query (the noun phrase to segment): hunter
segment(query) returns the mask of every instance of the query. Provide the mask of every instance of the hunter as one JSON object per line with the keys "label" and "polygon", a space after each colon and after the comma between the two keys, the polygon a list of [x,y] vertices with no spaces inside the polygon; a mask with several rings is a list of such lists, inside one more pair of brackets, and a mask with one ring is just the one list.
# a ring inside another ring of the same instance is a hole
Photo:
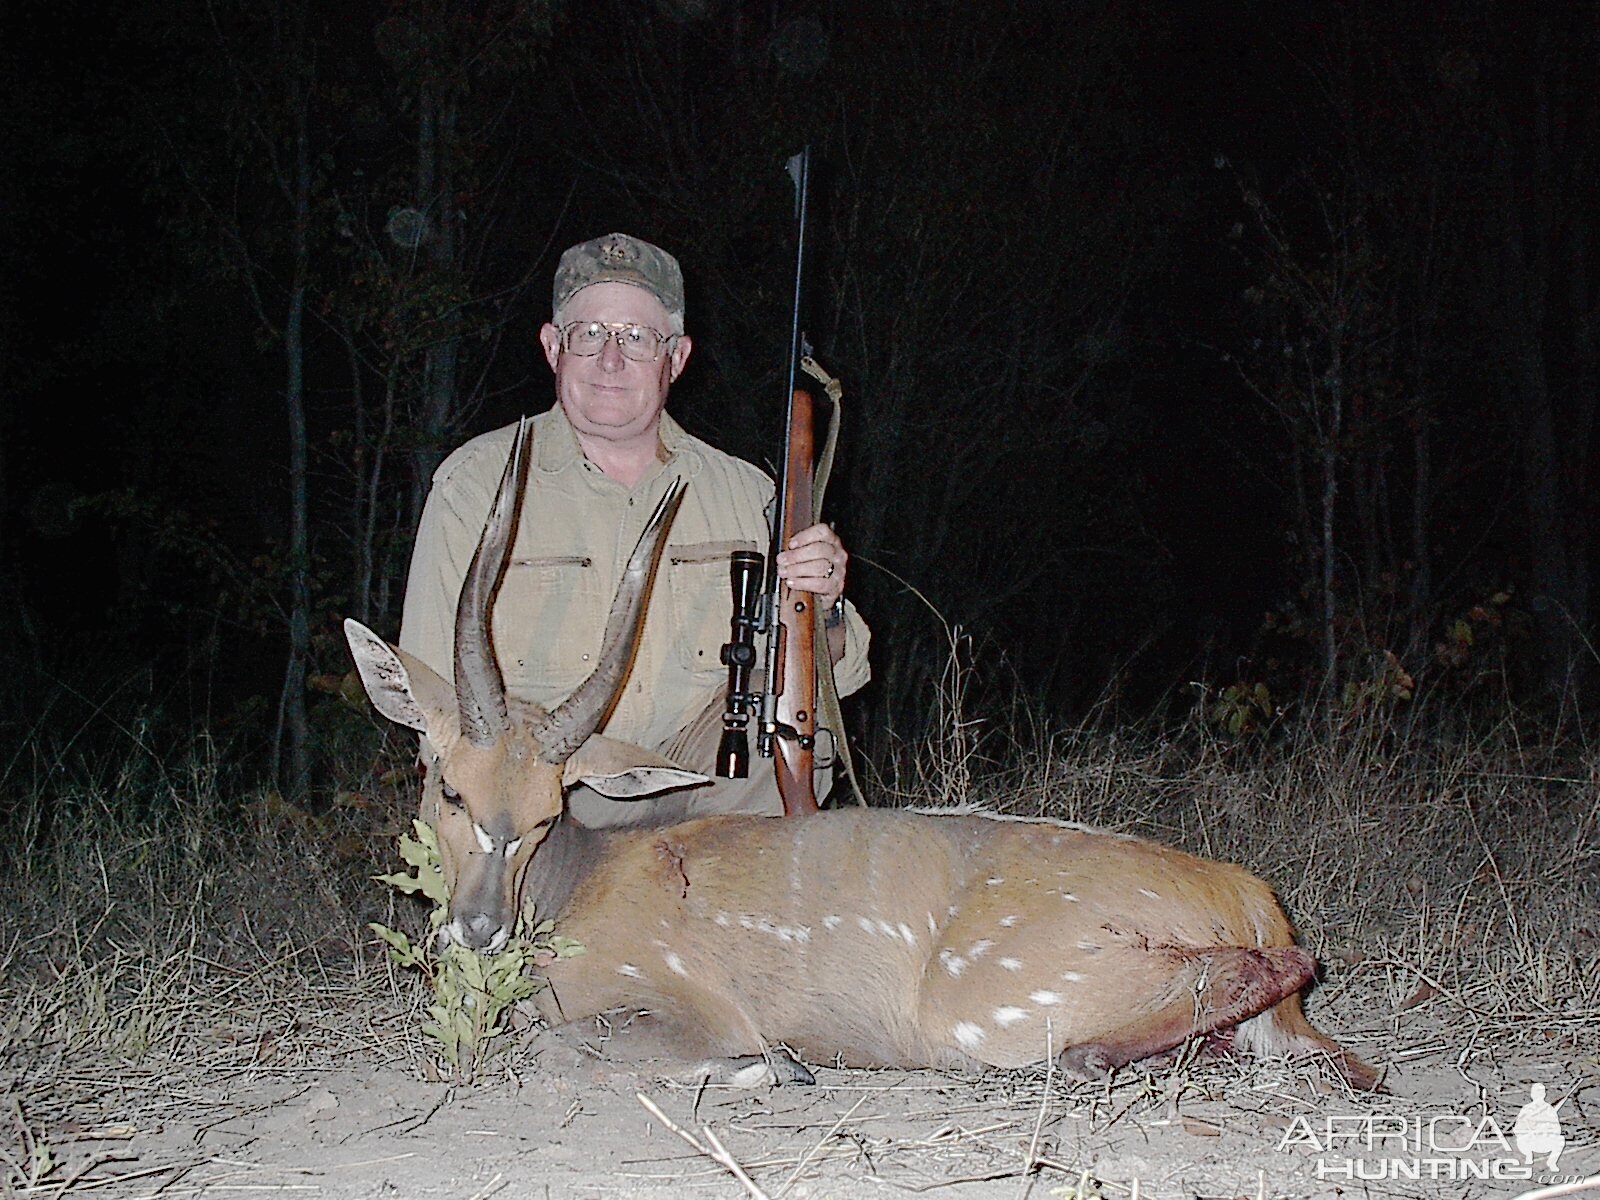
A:
{"label": "hunter", "polygon": [[[730,633],[729,559],[735,549],[766,551],[773,483],[761,470],[690,435],[666,411],[669,391],[691,358],[682,274],[672,254],[620,232],[572,246],[561,256],[553,286],[552,316],[538,335],[555,380],[555,404],[534,418],[533,456],[513,552],[493,613],[492,637],[509,696],[549,707],[567,696],[589,673],[626,557],[661,496],[679,477],[689,484],[659,568],[638,653],[617,703],[600,732],[655,752],[711,777],[728,683],[720,652]],[[415,542],[404,603],[400,645],[450,679],[456,600],[512,444],[514,424],[477,436],[453,452],[436,471]],[[867,626],[844,595],[850,557],[836,532],[823,522],[797,533],[778,557],[778,572],[792,587],[816,594],[840,695],[853,693],[869,680]],[[721,779],[644,799],[613,800],[580,786],[568,794],[569,811],[583,824],[594,827],[734,812],[779,816],[783,810],[770,764],[757,759],[747,779]],[[816,782],[819,801],[831,784],[831,771],[819,767]]]}

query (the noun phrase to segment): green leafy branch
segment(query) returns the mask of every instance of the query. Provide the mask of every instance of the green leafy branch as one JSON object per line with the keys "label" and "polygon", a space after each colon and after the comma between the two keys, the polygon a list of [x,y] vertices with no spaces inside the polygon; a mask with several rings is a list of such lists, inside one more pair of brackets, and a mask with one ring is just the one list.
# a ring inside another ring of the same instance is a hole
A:
{"label": "green leafy branch", "polygon": [[554,933],[551,920],[535,921],[531,910],[520,913],[511,937],[502,951],[490,957],[453,941],[439,949],[439,932],[448,918],[449,897],[434,829],[422,820],[412,822],[416,837],[400,836],[400,855],[413,871],[377,876],[378,881],[407,894],[420,894],[433,903],[426,940],[414,944],[406,934],[374,922],[368,926],[386,944],[391,960],[402,968],[420,970],[435,994],[422,1034],[436,1044],[455,1082],[472,1082],[492,1054],[495,1042],[508,1030],[508,1014],[514,1005],[533,996],[545,983],[528,971],[585,952],[578,941]]}

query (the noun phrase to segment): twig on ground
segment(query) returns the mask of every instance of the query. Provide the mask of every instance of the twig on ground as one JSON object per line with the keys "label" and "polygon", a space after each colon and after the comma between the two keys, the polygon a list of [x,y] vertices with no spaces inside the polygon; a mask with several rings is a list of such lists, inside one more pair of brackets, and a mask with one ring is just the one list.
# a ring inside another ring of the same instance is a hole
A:
{"label": "twig on ground", "polygon": [[1046,1059],[1045,1079],[1024,1165],[1018,1193],[1019,1200],[1026,1195],[1039,1163],[1039,1146],[1053,1082],[1056,1062],[1053,1046],[1053,1023],[1047,1018],[1045,1025]]}
{"label": "twig on ground", "polygon": [[869,1098],[863,1094],[852,1107],[838,1118],[825,1134],[812,1147],[801,1159],[777,1192],[777,1200],[781,1200],[798,1180],[801,1174],[816,1158],[821,1152],[823,1148],[855,1114]]}
{"label": "twig on ground", "polygon": [[668,1118],[661,1109],[642,1093],[636,1093],[637,1100],[670,1131],[678,1136],[700,1154],[713,1160],[731,1173],[746,1190],[753,1200],[770,1200],[766,1193],[751,1180],[739,1164],[726,1149],[709,1126],[701,1127],[709,1147]]}

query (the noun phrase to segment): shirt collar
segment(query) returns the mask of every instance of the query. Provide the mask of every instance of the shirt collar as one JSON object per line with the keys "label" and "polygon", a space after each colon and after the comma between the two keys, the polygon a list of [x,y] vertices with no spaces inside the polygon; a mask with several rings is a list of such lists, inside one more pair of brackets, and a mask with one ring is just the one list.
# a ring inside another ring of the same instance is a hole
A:
{"label": "shirt collar", "polygon": [[[538,469],[543,473],[557,474],[583,461],[582,449],[561,405],[558,401],[550,409],[536,439]],[[670,413],[663,411],[658,427],[658,436],[668,455],[667,466],[676,466],[684,476],[691,477],[699,472],[701,461],[692,439]]]}
{"label": "shirt collar", "polygon": [[582,460],[581,447],[561,405],[558,401],[550,409],[540,423],[539,434],[536,440],[537,452],[536,465],[541,472],[552,474],[559,473]]}

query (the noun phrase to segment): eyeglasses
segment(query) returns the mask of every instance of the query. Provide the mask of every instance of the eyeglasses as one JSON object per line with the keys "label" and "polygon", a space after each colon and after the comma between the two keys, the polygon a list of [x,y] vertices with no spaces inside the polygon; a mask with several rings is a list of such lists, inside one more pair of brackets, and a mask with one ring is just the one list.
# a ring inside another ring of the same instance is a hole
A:
{"label": "eyeglasses", "polygon": [[605,323],[594,321],[571,322],[560,330],[562,350],[577,356],[586,357],[598,355],[603,351],[609,339],[615,338],[620,353],[628,360],[639,362],[653,362],[658,360],[663,350],[675,340],[676,335],[663,335],[651,327],[628,323]]}

